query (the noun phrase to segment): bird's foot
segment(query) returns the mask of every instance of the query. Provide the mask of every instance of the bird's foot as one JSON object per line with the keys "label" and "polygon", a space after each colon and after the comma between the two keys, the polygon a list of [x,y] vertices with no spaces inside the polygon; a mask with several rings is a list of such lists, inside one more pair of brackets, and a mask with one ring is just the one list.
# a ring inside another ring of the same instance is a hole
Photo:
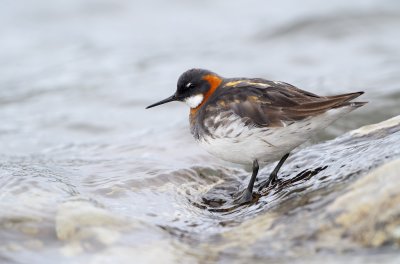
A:
{"label": "bird's foot", "polygon": [[239,200],[238,201],[239,204],[243,204],[251,202],[253,198],[252,193],[253,192],[250,192],[247,188],[242,194]]}
{"label": "bird's foot", "polygon": [[278,179],[276,174],[272,173],[269,177],[267,181],[258,189],[261,190],[270,186],[274,188],[277,184],[278,183]]}

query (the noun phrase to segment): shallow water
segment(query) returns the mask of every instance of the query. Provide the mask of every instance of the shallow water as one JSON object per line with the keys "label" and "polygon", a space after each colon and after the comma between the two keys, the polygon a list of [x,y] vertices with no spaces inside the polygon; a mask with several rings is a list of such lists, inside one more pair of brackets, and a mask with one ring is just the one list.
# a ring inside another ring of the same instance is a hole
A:
{"label": "shallow water", "polygon": [[[106,263],[138,261],[155,263],[162,257],[165,262],[254,261],[272,260],[283,263],[302,257],[301,261],[310,262],[342,260],[357,263],[367,259],[389,263],[398,259],[393,248],[381,247],[375,250],[353,245],[341,247],[339,239],[322,245],[316,236],[324,207],[340,196],[345,186],[373,168],[398,157],[399,132],[391,130],[390,137],[380,136],[348,141],[349,135],[321,145],[305,148],[291,156],[281,172],[284,181],[276,189],[260,191],[251,205],[237,207],[234,202],[235,195],[247,185],[249,172],[240,167],[217,160],[196,146],[189,132],[186,106],[177,103],[149,110],[144,107],[173,93],[180,73],[191,67],[209,68],[225,76],[253,76],[285,81],[319,94],[330,94],[364,90],[369,104],[339,121],[313,139],[313,143],[335,137],[360,126],[384,120],[400,113],[400,4],[396,1],[303,1],[301,5],[292,0],[275,3],[252,1],[233,3],[226,1],[181,2],[139,1],[73,1],[64,2],[44,1],[15,2],[7,0],[0,12],[0,119],[0,261],[22,263],[80,262]],[[257,189],[271,169],[271,164],[261,171]],[[274,229],[264,230],[273,223]]]}

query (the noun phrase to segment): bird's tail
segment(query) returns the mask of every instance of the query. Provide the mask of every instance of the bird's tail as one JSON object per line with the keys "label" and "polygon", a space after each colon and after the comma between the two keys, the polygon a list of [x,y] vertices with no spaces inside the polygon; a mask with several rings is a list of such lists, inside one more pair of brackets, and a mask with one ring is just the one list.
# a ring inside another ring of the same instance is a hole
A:
{"label": "bird's tail", "polygon": [[358,92],[343,94],[333,96],[329,96],[326,98],[332,99],[338,103],[336,104],[335,104],[334,108],[338,108],[342,107],[349,106],[356,108],[360,107],[364,105],[369,102],[356,102],[350,101],[364,94],[364,92],[360,91],[362,92]]}

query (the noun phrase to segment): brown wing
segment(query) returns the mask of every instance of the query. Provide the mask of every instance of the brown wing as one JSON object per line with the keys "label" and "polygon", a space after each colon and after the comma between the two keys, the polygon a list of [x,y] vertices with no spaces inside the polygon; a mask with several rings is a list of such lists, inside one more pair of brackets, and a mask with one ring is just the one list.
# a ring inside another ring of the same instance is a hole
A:
{"label": "brown wing", "polygon": [[232,109],[234,113],[254,124],[258,126],[272,126],[277,127],[284,126],[284,122],[296,121],[321,114],[331,109],[347,105],[349,101],[364,93],[360,92],[330,96],[320,96],[300,89],[287,83],[279,82],[274,82],[261,79],[242,79],[228,82],[218,89],[218,99],[225,102],[224,106]]}

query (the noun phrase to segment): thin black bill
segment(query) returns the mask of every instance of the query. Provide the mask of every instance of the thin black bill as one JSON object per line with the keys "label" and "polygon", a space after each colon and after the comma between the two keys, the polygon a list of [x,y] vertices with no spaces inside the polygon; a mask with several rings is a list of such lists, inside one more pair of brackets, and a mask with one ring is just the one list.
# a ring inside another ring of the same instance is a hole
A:
{"label": "thin black bill", "polygon": [[147,109],[163,104],[174,101],[177,101],[177,97],[176,99],[175,95],[173,95],[165,99],[151,105],[146,107],[146,109]]}

